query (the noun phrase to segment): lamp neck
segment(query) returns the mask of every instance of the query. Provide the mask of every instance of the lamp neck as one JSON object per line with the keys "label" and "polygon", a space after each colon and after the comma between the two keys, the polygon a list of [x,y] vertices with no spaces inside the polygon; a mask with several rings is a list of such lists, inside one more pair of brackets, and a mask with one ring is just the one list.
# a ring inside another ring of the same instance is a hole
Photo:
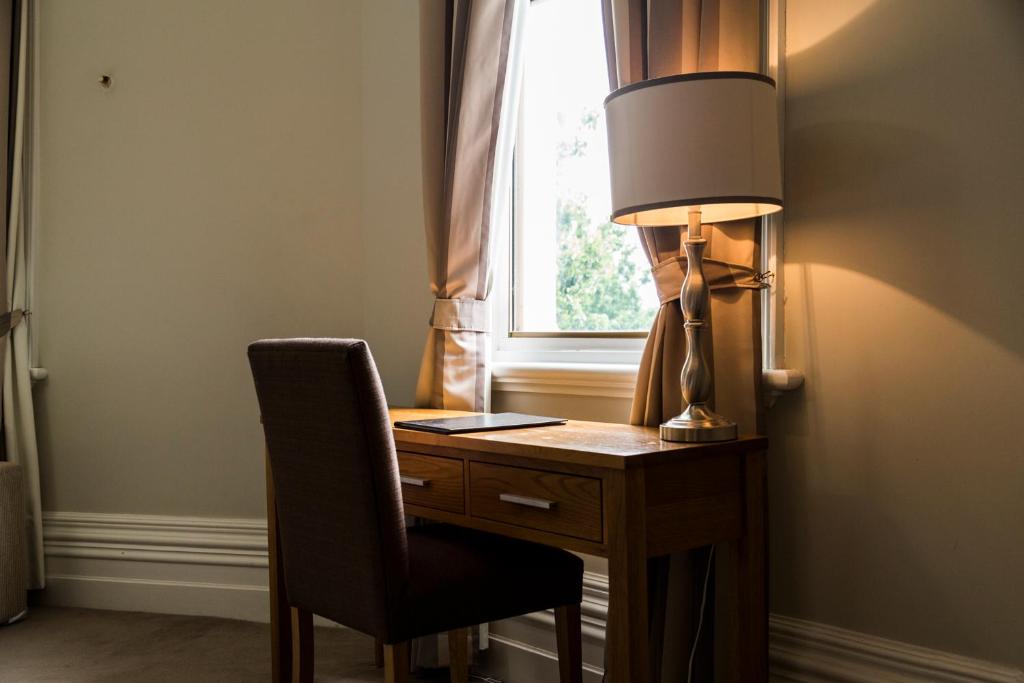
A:
{"label": "lamp neck", "polygon": [[701,209],[698,207],[688,211],[687,238],[691,240],[701,239],[702,234]]}

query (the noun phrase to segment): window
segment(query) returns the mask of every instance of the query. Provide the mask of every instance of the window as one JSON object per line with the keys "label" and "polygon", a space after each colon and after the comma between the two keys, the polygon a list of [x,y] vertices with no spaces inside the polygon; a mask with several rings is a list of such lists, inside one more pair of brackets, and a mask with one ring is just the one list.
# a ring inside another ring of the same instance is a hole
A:
{"label": "window", "polygon": [[[517,347],[513,340],[545,340],[519,343],[519,347],[550,350],[621,351],[627,355],[613,360],[634,362],[659,305],[648,265],[634,228],[610,224],[610,192],[603,101],[609,91],[600,3],[593,0],[533,0],[529,5],[523,83],[515,158],[510,259],[506,272],[499,272],[499,313],[508,327],[497,331],[499,352]],[[604,353],[581,359],[601,361],[612,360]]]}
{"label": "window", "polygon": [[[597,372],[622,372],[623,366],[637,364],[659,301],[634,228],[609,224],[610,193],[603,105],[608,88],[601,5],[597,0],[532,0],[528,5],[524,73],[513,184],[513,213],[507,253],[496,261],[494,349],[499,366],[506,363],[619,363]],[[774,283],[761,300],[764,368],[782,368],[782,214],[775,214],[762,221],[761,271],[776,273]],[[785,80],[779,26],[782,0],[766,0],[765,63],[768,74],[776,79],[783,100]],[[504,368],[503,374],[526,372]],[[562,370],[542,370],[557,375]]]}

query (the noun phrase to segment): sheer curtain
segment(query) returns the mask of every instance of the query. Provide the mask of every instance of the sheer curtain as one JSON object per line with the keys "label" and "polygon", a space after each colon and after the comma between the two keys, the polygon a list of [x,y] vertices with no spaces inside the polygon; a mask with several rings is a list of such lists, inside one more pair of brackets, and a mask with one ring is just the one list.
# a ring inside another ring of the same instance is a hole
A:
{"label": "sheer curtain", "polygon": [[21,466],[26,487],[25,496],[29,527],[27,537],[30,588],[42,588],[45,581],[43,561],[42,522],[37,444],[31,389],[27,316],[23,314],[27,306],[26,216],[27,204],[26,178],[30,160],[26,150],[28,115],[30,0],[7,0],[0,3],[0,13],[10,19],[9,32],[0,28],[0,37],[8,46],[6,69],[0,69],[10,80],[5,91],[9,99],[2,115],[6,122],[4,185],[6,189],[7,222],[0,243],[0,268],[4,269],[0,284],[7,311],[0,315],[0,332],[3,342],[3,374],[2,415],[4,458]]}
{"label": "sheer curtain", "polygon": [[424,157],[424,194],[430,283],[435,299],[417,387],[417,404],[428,407],[481,411],[488,410],[490,401],[489,353],[489,297],[492,281],[492,263],[497,230],[508,210],[508,191],[521,65],[521,49],[526,0],[449,0],[421,3],[424,19],[422,74]]}
{"label": "sheer curtain", "polygon": [[[636,81],[695,71],[758,71],[761,62],[761,0],[603,0],[610,87],[614,89]],[[715,379],[712,407],[737,422],[741,433],[761,432],[760,282],[755,269],[758,263],[758,235],[755,221],[742,221],[704,227],[706,241],[705,272],[711,286],[710,329],[704,350]],[[661,304],[643,352],[630,417],[632,424],[656,426],[683,410],[680,376],[686,349],[679,293],[687,266],[679,229],[640,227],[637,233],[650,264]],[[652,613],[652,644],[665,637],[664,657],[652,646],[652,671],[662,670],[662,681],[685,681],[689,650],[698,616],[705,569],[709,560],[709,548],[681,555],[652,561],[649,566]],[[711,680],[713,617],[705,623],[692,680]],[[729,548],[717,548],[715,555],[718,568],[731,562]],[[660,615],[657,606],[668,607]]]}

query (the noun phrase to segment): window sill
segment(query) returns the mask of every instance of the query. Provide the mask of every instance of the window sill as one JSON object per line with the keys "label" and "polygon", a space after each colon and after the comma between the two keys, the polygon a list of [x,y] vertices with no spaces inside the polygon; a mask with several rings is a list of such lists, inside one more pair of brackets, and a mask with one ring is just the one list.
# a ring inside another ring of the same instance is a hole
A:
{"label": "window sill", "polygon": [[[639,366],[632,364],[532,362],[506,362],[492,364],[493,391],[503,392],[526,393],[632,399]],[[798,388],[803,384],[804,376],[799,370],[787,369],[765,369],[762,375],[765,388],[775,396]]]}
{"label": "window sill", "polygon": [[592,363],[519,362],[515,363],[495,363],[492,367],[492,386],[494,391],[505,392],[547,394],[632,399],[639,366],[630,364]]}

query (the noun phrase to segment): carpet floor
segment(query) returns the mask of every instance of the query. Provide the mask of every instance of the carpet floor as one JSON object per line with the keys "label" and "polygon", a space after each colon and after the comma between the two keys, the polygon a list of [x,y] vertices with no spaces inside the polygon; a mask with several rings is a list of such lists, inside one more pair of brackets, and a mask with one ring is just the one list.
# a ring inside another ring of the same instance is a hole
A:
{"label": "carpet floor", "polygon": [[[269,625],[217,618],[62,608],[35,607],[24,621],[0,629],[0,683],[240,683],[270,680]],[[373,639],[347,629],[317,628],[315,633],[316,683],[359,683],[383,681],[383,671],[374,666]],[[448,680],[445,675],[414,679],[418,681]]]}

